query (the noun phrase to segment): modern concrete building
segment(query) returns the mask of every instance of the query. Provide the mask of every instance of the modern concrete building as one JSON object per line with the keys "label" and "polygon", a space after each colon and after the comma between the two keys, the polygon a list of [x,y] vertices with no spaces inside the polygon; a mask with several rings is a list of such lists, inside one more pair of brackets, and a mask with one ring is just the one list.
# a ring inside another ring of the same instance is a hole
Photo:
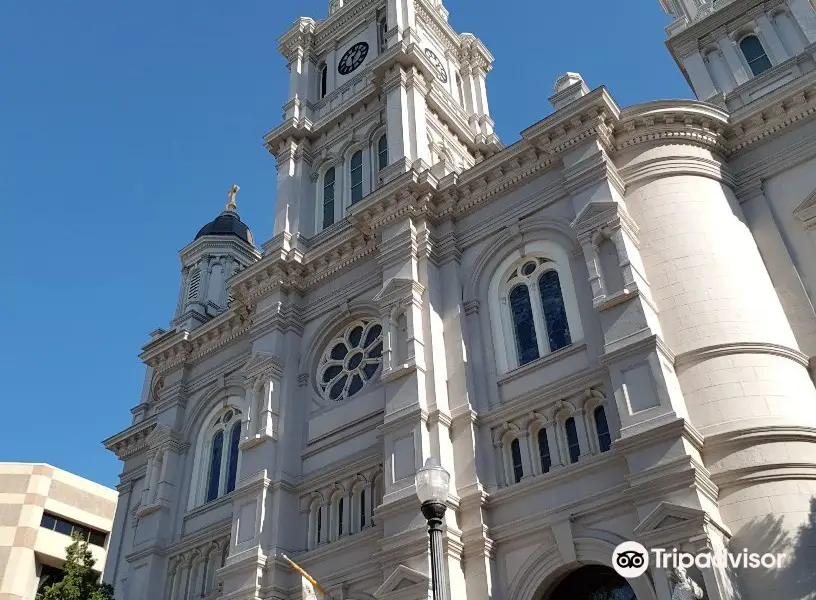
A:
{"label": "modern concrete building", "polygon": [[299,581],[280,555],[289,554],[339,600],[426,600],[429,596],[428,539],[414,488],[414,472],[432,455],[452,474],[445,538],[446,570],[453,600],[671,599],[700,597],[680,573],[655,565],[628,583],[611,570],[613,550],[624,541],[697,553],[734,549],[788,554],[782,569],[708,567],[687,572],[708,600],[812,598],[816,583],[816,367],[816,11],[809,0],[662,0],[672,18],[667,45],[700,101],[660,101],[622,108],[604,87],[591,91],[579,75],[569,72],[555,83],[551,113],[505,148],[494,134],[486,80],[494,59],[477,36],[453,31],[441,0],[333,0],[324,20],[298,19],[279,41],[291,84],[283,122],[264,137],[279,170],[273,237],[258,247],[238,215],[233,188],[227,208],[181,251],[181,291],[171,327],[154,331],[141,356],[148,371],[132,425],[105,442],[124,464],[107,576],[121,600],[300,599]]}
{"label": "modern concrete building", "polygon": [[117,501],[117,491],[46,464],[0,463],[0,600],[34,600],[39,587],[53,583],[61,577],[67,547],[71,542],[71,533],[78,533],[87,540],[100,575],[104,568],[108,543]]}

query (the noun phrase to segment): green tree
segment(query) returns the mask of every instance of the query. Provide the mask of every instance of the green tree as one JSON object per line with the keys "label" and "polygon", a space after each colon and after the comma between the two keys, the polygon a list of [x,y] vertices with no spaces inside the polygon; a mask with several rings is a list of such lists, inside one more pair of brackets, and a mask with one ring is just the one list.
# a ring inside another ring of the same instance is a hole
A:
{"label": "green tree", "polygon": [[88,543],[75,536],[66,551],[66,561],[63,568],[64,576],[62,580],[51,585],[47,585],[41,593],[37,595],[37,600],[114,600],[113,589],[109,584],[100,582],[99,574],[92,570],[96,562],[88,548]]}

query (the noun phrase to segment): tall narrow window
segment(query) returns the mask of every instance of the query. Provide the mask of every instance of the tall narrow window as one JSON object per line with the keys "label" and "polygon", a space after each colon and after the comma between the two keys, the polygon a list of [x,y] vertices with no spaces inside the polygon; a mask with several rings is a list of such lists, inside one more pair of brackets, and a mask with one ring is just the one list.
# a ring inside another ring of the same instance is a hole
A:
{"label": "tall narrow window", "polygon": [[513,319],[518,357],[519,367],[538,358],[539,354],[532,310],[528,287],[524,285],[519,285],[510,292],[509,297]]}
{"label": "tall narrow window", "polygon": [[366,496],[365,489],[360,490],[360,508],[359,506],[360,514],[360,530],[364,529],[366,526],[366,511],[365,500]]}
{"label": "tall narrow window", "polygon": [[330,226],[334,223],[334,208],[335,186],[335,168],[333,167],[326,171],[324,176],[323,197],[323,216],[322,221],[324,229]]}
{"label": "tall narrow window", "polygon": [[196,269],[191,276],[190,281],[187,298],[189,300],[197,299],[198,295],[201,277],[201,269]]}
{"label": "tall narrow window", "polygon": [[574,463],[578,461],[580,454],[580,448],[575,421],[573,417],[566,419],[565,426],[566,435],[567,439],[568,451],[571,463]]}
{"label": "tall narrow window", "polygon": [[550,351],[555,351],[571,344],[571,338],[558,274],[554,269],[546,272],[539,278],[539,289],[547,330]]}
{"label": "tall narrow window", "polygon": [[550,470],[551,462],[547,433],[545,428],[541,428],[538,433],[539,454],[542,473],[546,473]]}
{"label": "tall narrow window", "polygon": [[740,48],[754,76],[756,76],[773,67],[759,39],[756,35],[748,35],[740,41]]}
{"label": "tall narrow window", "polygon": [[341,537],[343,533],[343,527],[344,499],[340,498],[338,502],[337,509],[337,538]]}
{"label": "tall narrow window", "polygon": [[598,406],[594,412],[594,416],[600,451],[605,452],[609,450],[611,446],[611,437],[606,416],[604,406]]}
{"label": "tall narrow window", "polygon": [[352,156],[350,173],[351,191],[351,203],[353,204],[361,200],[363,196],[363,156],[362,151],[358,151]]}
{"label": "tall narrow window", "polygon": [[223,431],[218,431],[212,439],[209,474],[206,499],[208,502],[217,498],[219,493],[224,439]]}
{"label": "tall narrow window", "polygon": [[511,452],[514,480],[516,483],[520,482],[523,476],[523,469],[519,439],[514,439],[511,444]]}
{"label": "tall narrow window", "polygon": [[456,85],[457,85],[459,101],[462,108],[465,108],[464,89],[462,80],[458,73],[456,76]]}
{"label": "tall narrow window", "polygon": [[378,49],[380,54],[384,53],[387,49],[387,19],[383,16],[378,23]]}
{"label": "tall narrow window", "polygon": [[327,89],[328,69],[326,65],[321,66],[320,93],[320,97],[321,99],[325,97],[327,93]]}
{"label": "tall narrow window", "polygon": [[383,170],[388,164],[388,146],[387,137],[388,136],[384,135],[379,138],[377,151],[378,153],[378,170]]}
{"label": "tall narrow window", "polygon": [[239,420],[233,425],[230,436],[230,441],[228,465],[227,477],[227,481],[225,493],[230,493],[235,489],[237,477],[237,471],[239,452],[239,447],[241,428],[241,424]]}
{"label": "tall narrow window", "polygon": [[316,538],[315,543],[316,545],[320,543],[322,538],[322,516],[323,508],[321,505],[318,509],[317,515],[316,534]]}

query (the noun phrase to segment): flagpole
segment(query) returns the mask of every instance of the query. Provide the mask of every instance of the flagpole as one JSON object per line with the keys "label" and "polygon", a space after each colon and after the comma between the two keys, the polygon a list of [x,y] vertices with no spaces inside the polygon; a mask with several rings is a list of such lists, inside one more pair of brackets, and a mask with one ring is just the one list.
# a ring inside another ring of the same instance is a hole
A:
{"label": "flagpole", "polygon": [[328,597],[329,595],[327,591],[311,576],[291,559],[284,554],[280,554],[291,566],[291,567],[313,585],[317,591],[321,593],[323,596]]}

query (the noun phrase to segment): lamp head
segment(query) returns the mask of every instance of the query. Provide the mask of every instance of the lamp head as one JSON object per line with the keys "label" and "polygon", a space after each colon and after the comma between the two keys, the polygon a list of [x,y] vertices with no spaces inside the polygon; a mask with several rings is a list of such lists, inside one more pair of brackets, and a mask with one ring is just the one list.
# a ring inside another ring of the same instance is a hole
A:
{"label": "lamp head", "polygon": [[416,478],[416,493],[421,503],[432,502],[445,503],[448,497],[450,478],[450,474],[442,467],[438,458],[431,457],[427,459],[424,466],[417,471]]}

